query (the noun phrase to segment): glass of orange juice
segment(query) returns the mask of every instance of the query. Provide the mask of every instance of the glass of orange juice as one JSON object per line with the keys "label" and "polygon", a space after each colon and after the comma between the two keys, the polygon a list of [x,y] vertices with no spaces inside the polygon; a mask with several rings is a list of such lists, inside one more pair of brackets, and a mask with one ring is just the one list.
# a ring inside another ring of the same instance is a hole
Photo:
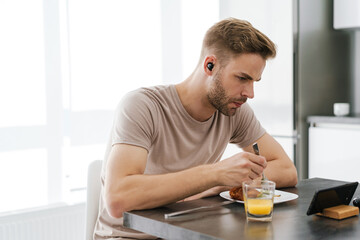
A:
{"label": "glass of orange juice", "polygon": [[274,196],[275,190],[275,183],[271,181],[267,180],[255,180],[253,181],[249,181],[243,182],[242,186],[244,199],[244,206],[246,214],[247,221],[260,221],[267,222],[272,221],[273,209]]}

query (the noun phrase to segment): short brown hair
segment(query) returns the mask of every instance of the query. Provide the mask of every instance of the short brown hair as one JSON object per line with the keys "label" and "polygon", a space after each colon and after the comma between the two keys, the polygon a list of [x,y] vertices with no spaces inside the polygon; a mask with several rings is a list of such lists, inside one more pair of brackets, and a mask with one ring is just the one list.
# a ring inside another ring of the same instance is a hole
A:
{"label": "short brown hair", "polygon": [[216,57],[222,62],[226,62],[227,60],[235,55],[243,53],[256,53],[263,57],[266,60],[270,58],[274,58],[276,55],[276,48],[274,43],[264,34],[255,28],[247,21],[234,18],[228,18],[217,23],[210,28],[205,35],[203,42],[200,61],[202,61],[206,54],[210,52],[215,54]]}

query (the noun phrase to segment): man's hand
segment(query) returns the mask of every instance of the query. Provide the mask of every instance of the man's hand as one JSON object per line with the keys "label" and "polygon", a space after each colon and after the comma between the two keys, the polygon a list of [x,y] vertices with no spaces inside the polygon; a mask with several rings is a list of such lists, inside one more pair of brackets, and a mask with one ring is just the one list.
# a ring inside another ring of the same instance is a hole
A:
{"label": "man's hand", "polygon": [[242,152],[237,154],[236,154],[229,158],[223,160],[215,164],[215,167],[219,169],[220,174],[218,174],[221,185],[232,186],[241,186],[243,181],[252,180],[260,177],[267,165],[266,159],[262,156],[258,156],[252,153],[248,152]]}
{"label": "man's hand", "polygon": [[[256,141],[259,147],[260,154],[266,158],[267,162],[267,166],[265,172],[265,176],[270,180],[276,182],[276,188],[289,187],[295,186],[297,183],[297,172],[295,166],[279,143],[269,134],[265,133],[263,136]],[[248,152],[253,152],[252,143],[248,146],[242,149]]]}

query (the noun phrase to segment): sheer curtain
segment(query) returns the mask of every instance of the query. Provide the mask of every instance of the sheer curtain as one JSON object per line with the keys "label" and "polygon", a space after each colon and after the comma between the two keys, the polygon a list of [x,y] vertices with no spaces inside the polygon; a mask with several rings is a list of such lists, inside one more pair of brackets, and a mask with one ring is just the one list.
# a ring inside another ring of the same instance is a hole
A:
{"label": "sheer curtain", "polygon": [[46,138],[46,124],[47,120],[46,107],[45,60],[44,43],[45,45],[43,6],[42,0],[27,1],[23,0],[15,0],[13,1],[0,1],[0,108],[1,112],[0,123],[0,187],[1,191],[0,206],[0,211],[9,210],[47,203],[47,159]]}
{"label": "sheer curtain", "polygon": [[131,0],[126,1],[112,0],[69,0],[65,1],[57,0],[12,0],[14,1],[0,1],[0,107],[1,111],[0,126],[0,188],[2,192],[0,212],[28,208],[60,202],[76,202],[85,200],[87,166],[90,161],[103,158],[106,143],[112,123],[113,111],[124,93],[142,86],[177,83],[187,77],[193,70],[199,57],[202,38],[207,28],[218,20],[218,0],[212,0]]}

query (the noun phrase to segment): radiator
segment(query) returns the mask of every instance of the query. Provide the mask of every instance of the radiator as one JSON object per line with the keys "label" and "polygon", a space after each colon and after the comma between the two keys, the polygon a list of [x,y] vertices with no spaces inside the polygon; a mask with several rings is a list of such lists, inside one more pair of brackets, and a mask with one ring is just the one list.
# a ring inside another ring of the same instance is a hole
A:
{"label": "radiator", "polygon": [[69,205],[59,205],[38,209],[34,209],[30,211],[18,212],[0,216],[0,240],[80,240],[85,239],[85,203]]}

